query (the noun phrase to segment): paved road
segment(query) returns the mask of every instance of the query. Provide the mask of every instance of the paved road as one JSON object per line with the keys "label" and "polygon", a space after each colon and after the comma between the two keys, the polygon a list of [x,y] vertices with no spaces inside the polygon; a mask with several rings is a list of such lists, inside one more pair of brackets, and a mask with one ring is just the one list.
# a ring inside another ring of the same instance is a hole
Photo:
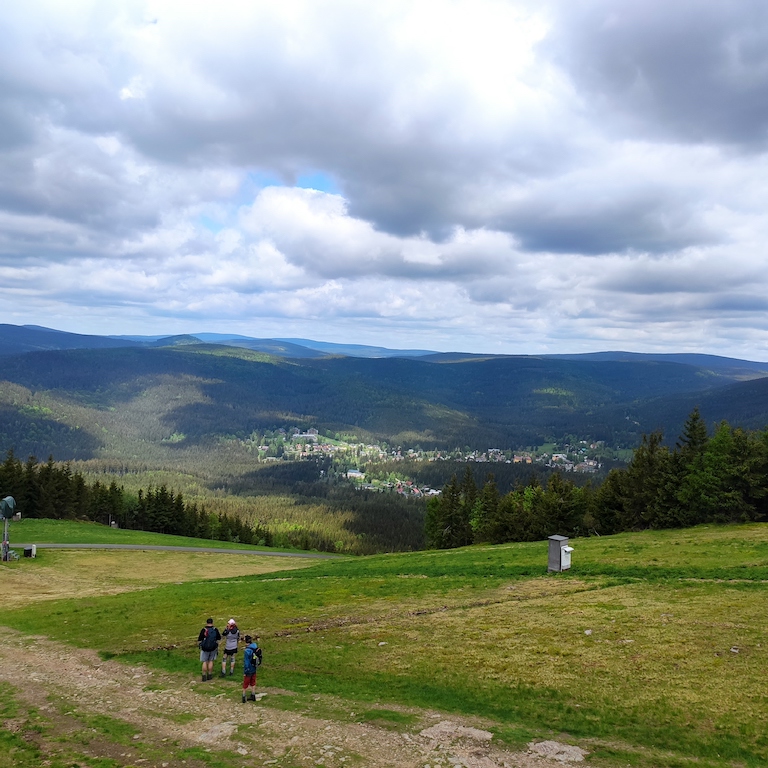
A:
{"label": "paved road", "polygon": [[[302,553],[294,553],[259,550],[245,550],[218,548],[156,545],[128,544],[113,544],[39,543],[35,545],[37,549],[94,549],[117,550],[140,550],[190,552],[260,556],[290,557],[328,559],[333,559],[340,556],[327,554],[300,552]],[[10,548],[20,551],[33,544],[18,543],[12,542]]]}

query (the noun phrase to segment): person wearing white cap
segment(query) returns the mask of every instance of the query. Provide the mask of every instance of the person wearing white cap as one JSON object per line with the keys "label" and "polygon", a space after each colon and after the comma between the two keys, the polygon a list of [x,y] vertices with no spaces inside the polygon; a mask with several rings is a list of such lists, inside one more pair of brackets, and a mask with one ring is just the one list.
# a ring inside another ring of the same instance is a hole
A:
{"label": "person wearing white cap", "polygon": [[224,653],[222,660],[221,677],[225,677],[227,673],[226,668],[228,658],[230,662],[230,666],[229,675],[233,675],[240,636],[240,632],[234,619],[232,617],[228,622],[222,634],[225,644]]}

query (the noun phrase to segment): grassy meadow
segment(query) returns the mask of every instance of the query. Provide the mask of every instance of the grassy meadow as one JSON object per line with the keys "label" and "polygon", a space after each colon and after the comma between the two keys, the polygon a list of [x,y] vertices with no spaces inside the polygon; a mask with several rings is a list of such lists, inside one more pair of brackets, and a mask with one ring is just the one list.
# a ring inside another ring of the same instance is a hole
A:
{"label": "grassy meadow", "polygon": [[124,529],[113,529],[98,523],[83,521],[74,521],[29,518],[11,523],[10,532],[11,549],[15,546],[15,542],[25,543],[100,544],[131,544],[245,550],[299,553],[299,550],[268,548],[245,544]]}
{"label": "grassy meadow", "polygon": [[[424,708],[476,717],[513,747],[535,738],[575,740],[589,748],[594,766],[759,766],[768,764],[768,696],[760,685],[768,657],[768,526],[750,525],[625,534],[574,540],[573,569],[565,574],[546,574],[547,542],[514,544],[300,563],[300,569],[276,557],[250,573],[227,570],[227,577],[201,576],[200,561],[192,568],[157,566],[168,578],[154,578],[147,554],[146,576],[109,592],[112,578],[104,565],[92,577],[101,586],[68,598],[6,606],[3,623],[17,630],[100,651],[103,656],[162,668],[190,681],[198,676],[196,636],[206,616],[213,615],[220,624],[232,615],[243,630],[259,632],[266,660],[258,684],[292,691],[295,696],[266,698],[263,705],[312,711],[325,702],[353,702],[354,706],[323,705],[340,718],[377,706]],[[28,583],[46,567],[66,578],[84,555],[39,550],[39,557],[9,564],[0,570],[4,583],[19,575]],[[218,563],[221,555],[194,555]],[[89,568],[81,567],[78,580],[87,580]]]}

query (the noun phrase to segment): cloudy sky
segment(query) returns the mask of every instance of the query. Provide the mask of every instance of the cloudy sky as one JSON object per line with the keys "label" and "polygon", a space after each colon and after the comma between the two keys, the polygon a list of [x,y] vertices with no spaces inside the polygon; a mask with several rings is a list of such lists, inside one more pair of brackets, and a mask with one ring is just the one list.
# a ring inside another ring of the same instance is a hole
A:
{"label": "cloudy sky", "polygon": [[31,1],[0,6],[0,322],[42,325],[80,333],[153,334],[209,331],[448,350],[519,353],[613,350],[705,352],[768,361],[768,4],[763,0],[397,0],[272,0],[156,2]]}

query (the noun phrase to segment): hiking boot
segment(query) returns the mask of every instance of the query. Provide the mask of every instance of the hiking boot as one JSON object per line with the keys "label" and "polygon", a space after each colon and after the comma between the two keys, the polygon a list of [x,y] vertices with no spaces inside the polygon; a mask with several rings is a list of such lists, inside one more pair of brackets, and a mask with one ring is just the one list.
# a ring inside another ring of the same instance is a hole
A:
{"label": "hiking boot", "polygon": [[202,681],[206,681],[207,678],[206,674],[202,674]]}
{"label": "hiking boot", "polygon": [[242,703],[246,703],[246,696],[244,693],[242,696]]}
{"label": "hiking boot", "polygon": [[232,676],[233,675],[233,671],[235,670],[231,669],[230,668],[229,674],[228,672],[229,676]]}
{"label": "hiking boot", "polygon": [[212,673],[209,673],[207,676],[207,680],[212,680],[213,676]]}
{"label": "hiking boot", "polygon": [[227,672],[223,671],[220,673],[220,677],[224,678],[225,676],[226,678],[226,673]]}
{"label": "hiking boot", "polygon": [[255,694],[249,694],[251,695],[247,698],[251,701],[256,701],[256,697]]}

